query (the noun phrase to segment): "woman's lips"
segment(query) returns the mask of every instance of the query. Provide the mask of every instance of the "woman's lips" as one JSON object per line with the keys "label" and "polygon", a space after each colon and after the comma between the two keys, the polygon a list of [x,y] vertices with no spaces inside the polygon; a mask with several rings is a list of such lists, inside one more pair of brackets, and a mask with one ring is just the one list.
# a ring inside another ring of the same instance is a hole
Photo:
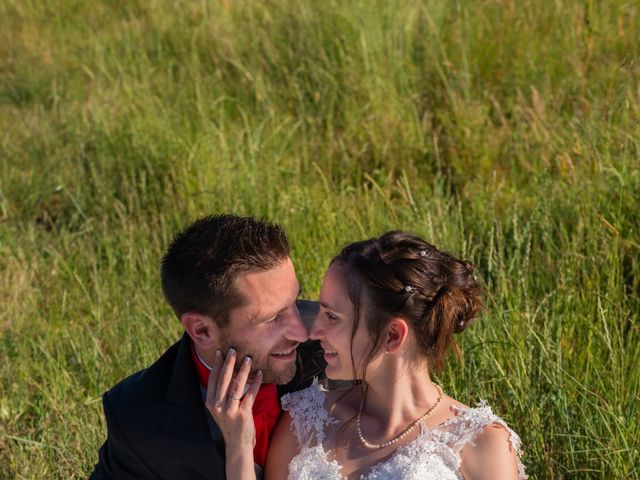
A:
{"label": "woman's lips", "polygon": [[337,356],[337,352],[334,351],[330,349],[322,347],[324,351],[324,357],[325,361],[329,362],[331,360],[335,359]]}

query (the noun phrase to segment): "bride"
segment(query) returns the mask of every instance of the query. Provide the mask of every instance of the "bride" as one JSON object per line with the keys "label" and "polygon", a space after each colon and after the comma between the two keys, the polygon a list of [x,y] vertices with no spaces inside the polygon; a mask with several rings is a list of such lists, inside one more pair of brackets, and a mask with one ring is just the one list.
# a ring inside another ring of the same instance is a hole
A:
{"label": "bride", "polygon": [[[439,479],[525,479],[524,467],[520,461],[520,438],[485,404],[471,408],[450,397],[430,378],[430,371],[441,371],[448,348],[459,349],[453,337],[472,323],[481,306],[480,293],[471,264],[440,251],[420,238],[404,232],[390,232],[380,237],[354,243],[346,247],[331,263],[325,275],[320,295],[320,310],[310,330],[310,338],[319,340],[327,363],[326,376],[331,379],[356,380],[356,385],[347,389],[326,391],[317,382],[307,389],[284,396],[282,402],[284,412],[273,434],[265,471],[265,479]],[[245,358],[236,378],[232,380],[235,358],[229,355],[223,365],[219,355],[209,384],[213,386],[207,405],[225,437],[227,479],[255,479],[252,450],[255,435],[251,413],[260,374],[246,390],[251,360]]]}

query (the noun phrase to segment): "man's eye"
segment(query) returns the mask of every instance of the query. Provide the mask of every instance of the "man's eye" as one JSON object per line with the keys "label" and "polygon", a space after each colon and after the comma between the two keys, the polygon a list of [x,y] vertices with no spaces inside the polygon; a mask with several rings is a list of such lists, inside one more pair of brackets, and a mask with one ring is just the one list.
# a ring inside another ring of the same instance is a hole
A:
{"label": "man's eye", "polygon": [[282,316],[283,315],[279,314],[274,317],[273,317],[265,322],[266,323],[272,323],[276,322],[280,320]]}

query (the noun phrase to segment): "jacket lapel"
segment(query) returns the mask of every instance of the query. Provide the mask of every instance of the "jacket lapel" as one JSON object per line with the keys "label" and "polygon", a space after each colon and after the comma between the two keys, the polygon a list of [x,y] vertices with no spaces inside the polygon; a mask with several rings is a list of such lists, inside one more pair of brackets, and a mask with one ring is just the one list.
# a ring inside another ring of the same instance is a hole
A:
{"label": "jacket lapel", "polygon": [[224,478],[224,442],[221,435],[215,441],[209,428],[207,416],[209,415],[204,406],[196,373],[191,358],[191,341],[185,333],[180,343],[174,367],[165,398],[153,405],[153,414],[161,430],[173,448],[168,453],[166,478],[174,478],[170,471],[175,469],[177,476],[184,478]]}

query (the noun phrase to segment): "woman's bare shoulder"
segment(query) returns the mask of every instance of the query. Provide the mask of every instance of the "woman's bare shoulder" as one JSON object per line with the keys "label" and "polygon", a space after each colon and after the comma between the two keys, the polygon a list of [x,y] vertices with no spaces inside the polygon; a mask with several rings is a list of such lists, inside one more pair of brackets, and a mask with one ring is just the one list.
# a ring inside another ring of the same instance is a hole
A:
{"label": "woman's bare shoulder", "polygon": [[518,456],[510,440],[511,433],[501,424],[494,423],[485,426],[477,437],[475,444],[468,444],[463,450],[461,456],[462,463],[461,468],[465,478],[479,480],[499,478],[504,479],[518,479]]}
{"label": "woman's bare shoulder", "polygon": [[271,438],[265,469],[265,478],[277,480],[287,478],[288,472],[288,466],[292,458],[298,453],[299,447],[292,428],[292,420],[289,414],[285,411],[281,416],[275,428]]}

